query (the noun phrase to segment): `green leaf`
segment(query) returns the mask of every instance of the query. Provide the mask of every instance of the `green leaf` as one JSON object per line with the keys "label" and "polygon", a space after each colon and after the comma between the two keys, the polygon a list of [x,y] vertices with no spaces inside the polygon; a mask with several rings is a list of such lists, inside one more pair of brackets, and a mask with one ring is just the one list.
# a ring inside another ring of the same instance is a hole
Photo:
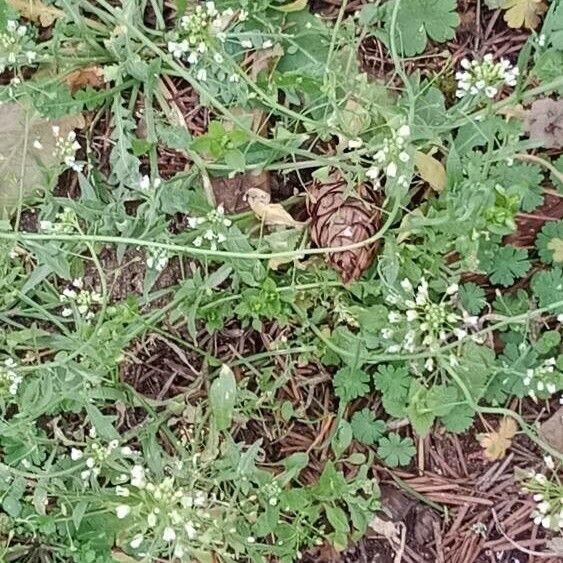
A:
{"label": "green leaf", "polygon": [[343,419],[341,419],[336,430],[332,439],[331,444],[336,459],[338,459],[343,453],[350,445],[352,441],[353,435],[352,429],[350,423]]}
{"label": "green leaf", "polygon": [[94,405],[89,404],[85,406],[90,422],[95,429],[98,436],[103,439],[109,441],[119,439],[119,435],[113,424],[116,418],[115,416],[105,415]]}
{"label": "green leaf", "polygon": [[325,512],[328,520],[331,525],[336,532],[341,532],[348,533],[350,529],[347,516],[343,509],[338,507],[334,507],[327,505],[325,508]]}
{"label": "green leaf", "polygon": [[561,334],[556,330],[550,330],[543,333],[536,343],[535,346],[536,351],[540,354],[547,354],[561,343]]}
{"label": "green leaf", "polygon": [[487,269],[491,282],[496,285],[500,285],[507,287],[513,284],[515,280],[527,274],[531,267],[531,263],[528,259],[528,254],[527,250],[508,245],[499,248],[495,253],[489,268]]}
{"label": "green leaf", "polygon": [[379,440],[379,446],[377,452],[378,456],[389,466],[394,467],[408,465],[416,452],[416,449],[412,440],[410,437],[401,438],[400,434],[394,433],[390,433],[388,437],[384,437]]}
{"label": "green leaf", "polygon": [[435,416],[445,416],[453,410],[458,400],[458,396],[456,388],[442,384],[437,385],[434,385],[429,389],[426,400],[427,407],[432,410],[432,411]]}
{"label": "green leaf", "polygon": [[354,413],[351,420],[351,426],[353,433],[355,439],[364,444],[369,445],[373,444],[386,432],[386,426],[384,421],[376,419],[373,411],[369,408],[365,408]]}
{"label": "green leaf", "polygon": [[458,294],[464,309],[471,315],[478,315],[486,305],[486,294],[482,287],[472,282],[468,282],[460,286]]}
{"label": "green leaf", "polygon": [[563,220],[558,221],[551,221],[546,223],[537,237],[536,244],[541,260],[547,264],[563,263]]}
{"label": "green leaf", "polygon": [[409,402],[406,409],[406,413],[413,428],[419,435],[424,437],[428,434],[434,423],[435,419],[435,415],[431,408],[427,404],[429,390],[417,380],[413,380],[409,390]]}
{"label": "green leaf", "polygon": [[211,385],[209,393],[209,401],[212,415],[214,419],[217,430],[220,431],[226,430],[230,427],[236,401],[237,389],[236,379],[232,371],[227,365],[223,365],[218,376]]}
{"label": "green leaf", "polygon": [[224,156],[225,163],[232,169],[236,171],[244,171],[246,163],[245,155],[238,149],[231,149],[226,152]]}
{"label": "green leaf", "polygon": [[395,367],[391,365],[384,365],[379,367],[377,372],[374,375],[374,386],[385,395],[392,397],[399,398],[407,395],[412,379],[405,367]]}
{"label": "green leaf", "polygon": [[[396,45],[407,56],[411,56],[419,54],[425,50],[429,38],[437,42],[445,42],[455,37],[455,30],[461,20],[456,12],[457,4],[456,0],[402,0],[397,15]],[[393,3],[389,3],[390,8],[387,18],[387,28],[390,32]]]}
{"label": "green leaf", "polygon": [[[539,302],[540,307],[548,307],[553,305],[554,303],[562,301],[563,291],[563,270],[559,266],[551,270],[538,272],[533,276],[531,284],[532,290]],[[553,314],[563,313],[563,305],[552,309]]]}
{"label": "green leaf", "polygon": [[463,405],[458,405],[446,415],[440,418],[441,421],[447,431],[455,433],[462,433],[468,430],[472,426],[475,412],[470,406],[465,404]]}
{"label": "green leaf", "polygon": [[336,395],[343,401],[347,402],[357,398],[369,392],[369,386],[370,376],[361,369],[350,366],[347,366],[340,369],[335,375],[333,379],[333,383]]}

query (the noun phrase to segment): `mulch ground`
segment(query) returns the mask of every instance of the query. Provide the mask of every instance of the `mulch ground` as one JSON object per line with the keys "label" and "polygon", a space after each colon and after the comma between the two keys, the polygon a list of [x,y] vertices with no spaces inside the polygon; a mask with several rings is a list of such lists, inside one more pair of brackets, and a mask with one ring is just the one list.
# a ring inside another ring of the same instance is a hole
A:
{"label": "mulch ground", "polygon": [[[326,546],[305,554],[302,560],[311,562],[450,563],[554,563],[562,559],[541,554],[548,540],[530,517],[533,501],[521,494],[514,478],[515,469],[539,468],[542,456],[526,440],[517,438],[506,459],[493,463],[485,460],[475,436],[477,432],[487,430],[487,421],[481,420],[471,432],[459,436],[442,434],[439,429],[427,438],[419,441],[417,458],[408,471],[391,471],[383,465],[375,465],[374,470],[381,482],[382,500],[390,519],[405,525],[405,541],[402,547],[393,546],[384,538],[372,534],[340,555]],[[210,335],[202,328],[198,337],[198,351],[179,344],[190,340],[182,330],[174,326],[166,327],[166,333],[151,333],[126,351],[121,376],[125,382],[156,403],[183,394],[193,403],[206,395],[205,367],[201,354],[202,350],[227,363],[233,363],[245,356],[271,351],[283,331],[274,322],[261,333],[242,328],[232,321],[222,330]],[[265,412],[263,419],[237,422],[236,438],[250,443],[262,437],[269,463],[297,451],[308,451],[312,460],[304,475],[304,481],[314,482],[329,454],[329,439],[337,403],[330,384],[331,374],[320,364],[292,367],[292,375],[276,396],[291,402],[299,417],[287,423]],[[499,11],[490,11],[478,1],[462,0],[459,4],[462,20],[456,39],[445,45],[431,45],[424,55],[406,63],[408,73],[418,69],[425,77],[438,74],[447,59],[454,67],[462,57],[491,52],[514,60],[527,37],[527,33],[507,28]],[[128,268],[118,264],[114,254],[108,250],[100,257],[106,271],[110,273],[112,300],[120,300],[132,293],[142,294],[143,264],[133,250],[128,257]],[[208,109],[200,106],[195,92],[178,78],[167,82],[169,101],[178,108],[190,132],[196,135],[204,132],[211,117]],[[563,218],[563,199],[548,195],[545,205],[530,215],[518,218],[519,232],[511,242],[527,246],[546,221]],[[392,84],[397,80],[389,55],[380,41],[368,37],[361,45],[359,57],[365,72]],[[103,170],[108,167],[110,126],[108,115],[101,115],[94,124],[91,142]],[[169,178],[189,167],[190,161],[181,153],[161,148],[159,164],[161,177]],[[550,416],[554,408],[525,401],[518,406],[530,421],[541,422]],[[186,270],[174,262],[165,272],[157,287],[166,288],[178,282]],[[313,0],[313,9],[328,17],[336,17],[342,0]],[[136,412],[120,413],[120,432],[143,422]],[[59,196],[76,197],[78,188],[74,180],[68,177]],[[274,198],[293,191],[281,182],[275,188]],[[365,1],[355,0],[348,3],[347,12],[351,14]],[[280,356],[275,367],[279,374],[285,373],[284,359]],[[180,433],[186,424],[179,420],[175,423]],[[91,272],[91,284],[96,285],[95,273]]]}

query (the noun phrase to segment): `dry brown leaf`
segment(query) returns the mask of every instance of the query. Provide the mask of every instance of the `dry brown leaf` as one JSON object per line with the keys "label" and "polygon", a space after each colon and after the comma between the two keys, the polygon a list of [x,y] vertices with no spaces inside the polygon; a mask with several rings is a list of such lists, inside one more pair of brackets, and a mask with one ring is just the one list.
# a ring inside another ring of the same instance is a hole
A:
{"label": "dry brown leaf", "polygon": [[420,176],[425,181],[436,191],[441,192],[446,187],[447,177],[445,169],[441,162],[432,156],[424,153],[420,151],[416,151],[414,161]]}
{"label": "dry brown leaf", "polygon": [[44,27],[47,27],[53,24],[55,20],[63,16],[64,12],[51,6],[47,6],[40,0],[7,0],[7,4],[16,10],[25,18],[39,24]]}
{"label": "dry brown leaf", "polygon": [[504,18],[509,27],[514,28],[518,28],[525,27],[529,29],[535,29],[539,24],[541,20],[540,16],[544,14],[547,10],[547,6],[543,0],[505,0],[501,7],[506,10]]}
{"label": "dry brown leaf", "polygon": [[88,87],[98,88],[104,85],[103,69],[97,65],[91,65],[76,70],[68,75],[65,80],[72,94],[81,89],[90,86]]}
{"label": "dry brown leaf", "polygon": [[258,188],[250,188],[247,193],[247,200],[250,207],[254,212],[258,218],[262,220],[267,225],[272,225],[294,227],[303,227],[304,223],[297,221],[285,210],[281,204],[274,204],[270,203],[270,194]]}
{"label": "dry brown leaf", "polygon": [[506,417],[501,420],[498,430],[482,434],[478,436],[480,444],[484,449],[484,454],[486,458],[492,461],[502,459],[506,456],[506,452],[512,443],[512,439],[515,435],[518,429],[516,422],[511,417]]}
{"label": "dry brown leaf", "polygon": [[388,540],[391,544],[395,544],[399,543],[400,539],[400,531],[398,526],[395,522],[391,521],[386,521],[375,515],[369,525],[370,528],[377,534],[382,536]]}

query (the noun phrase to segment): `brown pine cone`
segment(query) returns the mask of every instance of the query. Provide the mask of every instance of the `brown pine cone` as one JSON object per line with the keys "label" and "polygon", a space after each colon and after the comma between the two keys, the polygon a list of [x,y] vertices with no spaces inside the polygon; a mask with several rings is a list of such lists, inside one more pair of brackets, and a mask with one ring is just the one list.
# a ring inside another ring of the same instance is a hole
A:
{"label": "brown pine cone", "polygon": [[[315,181],[309,189],[307,207],[311,219],[310,224],[310,233],[312,241],[319,247],[338,247],[363,241],[373,236],[379,229],[381,225],[381,210],[375,206],[355,197],[345,196],[347,185],[339,175],[332,177],[330,182],[322,184]],[[352,250],[327,254],[326,260],[341,276],[344,284],[359,279],[370,265],[380,245],[380,241],[374,243]]]}

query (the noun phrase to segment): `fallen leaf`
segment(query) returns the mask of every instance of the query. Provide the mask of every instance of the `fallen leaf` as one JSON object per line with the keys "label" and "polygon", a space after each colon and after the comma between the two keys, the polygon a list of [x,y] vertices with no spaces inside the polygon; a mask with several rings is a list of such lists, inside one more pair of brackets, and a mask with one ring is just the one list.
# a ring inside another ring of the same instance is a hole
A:
{"label": "fallen leaf", "polygon": [[539,431],[540,437],[551,446],[563,454],[563,407],[560,407],[550,418],[541,424]]}
{"label": "fallen leaf", "polygon": [[563,262],[563,239],[555,238],[550,241],[547,245],[548,249],[553,251],[553,262]]}
{"label": "fallen leaf", "polygon": [[549,553],[558,556],[563,557],[563,537],[558,537],[548,540],[546,547],[550,550]]}
{"label": "fallen leaf", "polygon": [[66,77],[65,81],[68,86],[72,94],[81,89],[87,87],[99,88],[104,85],[103,69],[97,65],[92,65],[75,70]]}
{"label": "fallen leaf", "polygon": [[505,0],[501,7],[506,10],[504,18],[509,27],[516,28],[526,27],[529,29],[535,29],[539,24],[541,20],[540,16],[547,12],[547,7],[543,0]]}
{"label": "fallen leaf", "polygon": [[0,138],[0,176],[2,180],[0,187],[0,217],[8,212],[18,204],[21,189],[23,195],[34,193],[37,189],[45,188],[43,173],[43,167],[48,167],[57,164],[57,160],[53,153],[55,146],[56,139],[52,131],[52,126],[59,126],[61,135],[66,136],[72,129],[84,127],[84,118],[80,115],[73,115],[54,120],[47,120],[34,113],[17,103],[7,103],[0,105],[0,123],[2,123],[2,134]]}
{"label": "fallen leaf", "polygon": [[285,5],[275,8],[276,10],[287,13],[293,12],[300,11],[306,8],[308,0],[294,0],[294,1]]}
{"label": "fallen leaf", "polygon": [[525,128],[532,140],[541,142],[543,147],[548,148],[563,148],[563,100],[554,100],[550,98],[542,98],[533,102],[530,109],[526,114]]}
{"label": "fallen leaf", "polygon": [[400,539],[400,531],[398,525],[392,521],[387,521],[375,515],[369,525],[370,528],[377,534],[387,539],[390,543],[395,544],[399,543]]}
{"label": "fallen leaf", "polygon": [[56,20],[64,15],[63,11],[50,6],[45,5],[41,0],[7,0],[7,4],[19,12],[23,17],[36,23],[40,23],[44,27],[50,27]]}
{"label": "fallen leaf", "polygon": [[484,453],[485,457],[492,461],[502,459],[506,456],[507,449],[511,446],[512,440],[518,429],[516,422],[511,417],[506,417],[501,420],[498,430],[482,434],[478,436],[480,444],[484,449]]}
{"label": "fallen leaf", "polygon": [[424,180],[436,191],[441,192],[446,187],[447,177],[445,169],[441,162],[430,155],[416,150],[414,161],[419,173],[420,177]]}
{"label": "fallen leaf", "polygon": [[497,113],[504,116],[509,119],[514,119],[518,121],[523,121],[527,118],[527,113],[521,104],[515,104],[517,105],[504,107],[499,109]]}
{"label": "fallen leaf", "polygon": [[269,225],[296,227],[303,227],[304,223],[297,221],[285,210],[281,204],[274,204],[270,203],[270,194],[258,188],[250,188],[247,193],[247,200],[250,207],[254,212],[258,218],[262,220],[264,224]]}

